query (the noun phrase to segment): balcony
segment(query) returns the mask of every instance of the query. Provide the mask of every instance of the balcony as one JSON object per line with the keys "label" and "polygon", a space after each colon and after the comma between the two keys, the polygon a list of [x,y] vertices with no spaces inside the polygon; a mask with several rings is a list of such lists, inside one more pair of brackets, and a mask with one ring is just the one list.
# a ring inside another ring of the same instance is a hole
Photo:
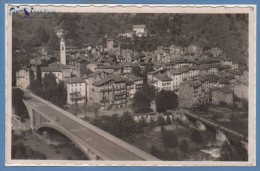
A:
{"label": "balcony", "polygon": [[125,95],[121,96],[114,96],[114,99],[117,100],[126,99],[128,97]]}
{"label": "balcony", "polygon": [[124,91],[120,92],[114,92],[114,95],[123,95],[127,94],[127,91]]}
{"label": "balcony", "polygon": [[83,96],[78,93],[78,94],[71,93],[70,96],[70,97],[72,101],[76,101],[86,99],[86,96]]}
{"label": "balcony", "polygon": [[122,100],[124,101],[115,101],[114,104],[125,104],[126,102],[126,100]]}
{"label": "balcony", "polygon": [[109,92],[113,90],[112,87],[103,87],[105,88],[101,88],[100,91],[103,92]]}
{"label": "balcony", "polygon": [[123,86],[118,87],[114,86],[113,89],[114,90],[125,90],[126,88],[127,87]]}

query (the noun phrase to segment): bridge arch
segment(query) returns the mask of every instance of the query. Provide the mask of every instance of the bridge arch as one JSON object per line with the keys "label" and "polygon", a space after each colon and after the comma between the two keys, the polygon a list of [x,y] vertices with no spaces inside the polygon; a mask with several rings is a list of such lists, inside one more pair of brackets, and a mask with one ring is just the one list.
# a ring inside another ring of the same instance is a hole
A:
{"label": "bridge arch", "polygon": [[53,129],[57,131],[66,137],[72,142],[86,155],[89,160],[94,160],[92,159],[96,160],[100,158],[99,157],[94,155],[95,154],[91,154],[91,151],[88,149],[82,144],[78,141],[77,140],[73,134],[59,126],[54,124],[50,122],[46,123],[42,123],[38,125],[33,129],[38,130],[42,128],[49,128]]}

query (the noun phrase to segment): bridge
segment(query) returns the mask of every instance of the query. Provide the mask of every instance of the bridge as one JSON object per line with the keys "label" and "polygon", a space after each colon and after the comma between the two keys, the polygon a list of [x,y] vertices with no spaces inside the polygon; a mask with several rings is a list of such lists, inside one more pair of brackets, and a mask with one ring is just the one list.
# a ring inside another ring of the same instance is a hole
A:
{"label": "bridge", "polygon": [[177,112],[181,112],[179,113],[183,114],[189,118],[192,118],[203,123],[204,124],[210,127],[212,127],[218,130],[220,130],[230,135],[232,135],[240,139],[241,140],[248,142],[248,137],[247,137],[242,134],[230,129],[216,123],[215,123],[212,121],[205,118],[192,113],[185,109],[181,109]]}
{"label": "bridge", "polygon": [[155,157],[127,143],[104,131],[87,122],[80,119],[64,110],[41,98],[30,92],[25,90],[25,96],[24,101],[25,105],[28,110],[30,118],[30,122],[31,128],[35,130],[45,127],[54,129],[60,132],[66,136],[74,143],[79,147],[90,160],[125,160],[129,161],[146,160],[152,161],[159,160]]}

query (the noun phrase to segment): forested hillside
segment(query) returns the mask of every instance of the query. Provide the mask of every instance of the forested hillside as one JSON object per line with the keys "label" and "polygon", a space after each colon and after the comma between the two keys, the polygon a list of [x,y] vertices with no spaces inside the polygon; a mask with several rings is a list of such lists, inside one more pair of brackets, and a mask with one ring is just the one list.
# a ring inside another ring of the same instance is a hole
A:
{"label": "forested hillside", "polygon": [[215,47],[219,47],[226,53],[228,57],[239,62],[246,62],[248,58],[248,16],[245,14],[197,14],[85,14],[53,13],[49,14],[33,14],[28,17],[26,17],[21,14],[14,14],[13,19],[13,50],[19,49],[28,52],[33,52],[36,46],[47,46],[49,52],[55,51],[59,50],[59,43],[56,34],[56,30],[63,29],[65,32],[66,44],[80,47],[85,43],[92,45],[101,44],[106,33],[109,37],[116,38],[117,34],[132,29],[132,24],[145,24],[149,32],[159,36],[150,40],[143,40],[142,44],[146,45],[144,50],[152,50],[160,45],[168,46],[172,44],[186,46],[193,44],[201,46],[205,49]]}

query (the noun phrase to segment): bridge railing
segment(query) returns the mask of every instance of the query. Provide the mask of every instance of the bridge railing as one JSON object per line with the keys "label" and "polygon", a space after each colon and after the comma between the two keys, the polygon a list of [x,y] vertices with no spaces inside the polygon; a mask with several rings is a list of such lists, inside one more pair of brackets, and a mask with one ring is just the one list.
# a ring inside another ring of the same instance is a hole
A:
{"label": "bridge railing", "polygon": [[38,100],[53,108],[59,112],[63,114],[69,118],[90,129],[96,133],[104,137],[114,143],[120,146],[128,151],[137,155],[141,158],[149,160],[160,160],[155,157],[137,148],[110,134],[97,127],[96,127],[89,123],[78,118],[72,114],[56,106],[50,102],[47,101],[30,92],[29,91],[30,96],[37,99]]}

